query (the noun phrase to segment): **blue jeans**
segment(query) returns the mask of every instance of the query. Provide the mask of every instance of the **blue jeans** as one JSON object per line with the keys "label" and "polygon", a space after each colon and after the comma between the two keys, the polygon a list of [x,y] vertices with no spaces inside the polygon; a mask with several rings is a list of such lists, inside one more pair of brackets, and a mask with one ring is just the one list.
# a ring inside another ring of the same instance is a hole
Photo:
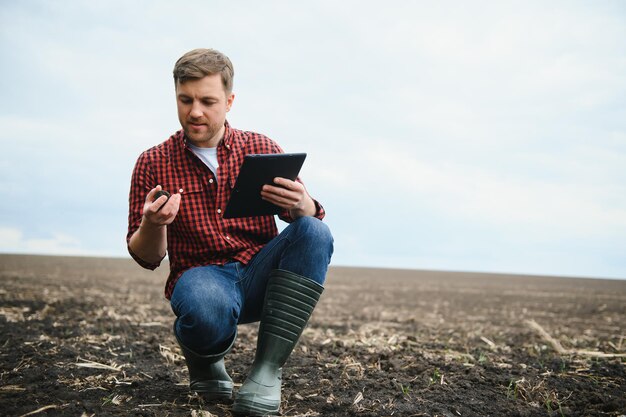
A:
{"label": "blue jeans", "polygon": [[199,354],[217,354],[226,349],[233,338],[238,324],[260,321],[268,279],[271,271],[275,269],[283,269],[311,279],[323,285],[333,249],[333,238],[327,226],[315,217],[302,217],[289,224],[285,230],[272,240],[246,265],[239,262],[233,262],[223,265],[211,265],[189,269],[177,280],[170,302],[177,319],[174,330],[179,339],[185,346]]}

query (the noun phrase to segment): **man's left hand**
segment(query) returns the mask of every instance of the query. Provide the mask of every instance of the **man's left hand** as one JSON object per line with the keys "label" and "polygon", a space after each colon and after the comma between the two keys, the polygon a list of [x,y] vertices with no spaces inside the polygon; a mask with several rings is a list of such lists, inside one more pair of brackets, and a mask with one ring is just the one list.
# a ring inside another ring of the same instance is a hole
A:
{"label": "man's left hand", "polygon": [[263,199],[280,207],[289,210],[291,217],[295,219],[304,216],[311,216],[315,215],[316,211],[315,203],[306,190],[302,183],[279,177],[274,179],[274,185],[264,185],[261,192],[261,195]]}

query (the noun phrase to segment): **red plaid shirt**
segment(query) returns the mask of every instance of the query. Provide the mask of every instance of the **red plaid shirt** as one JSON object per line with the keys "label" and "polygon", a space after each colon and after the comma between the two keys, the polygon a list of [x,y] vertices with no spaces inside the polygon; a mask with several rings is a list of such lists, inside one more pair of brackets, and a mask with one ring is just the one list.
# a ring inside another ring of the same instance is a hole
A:
{"label": "red plaid shirt", "polygon": [[[274,216],[265,216],[249,218],[223,219],[222,214],[229,199],[245,155],[265,153],[283,153],[282,149],[272,140],[260,134],[232,129],[227,122],[224,137],[218,146],[217,153],[219,167],[217,181],[211,170],[188,148],[183,130],[177,132],[164,142],[140,154],[134,169],[130,186],[127,243],[141,223],[146,194],[157,185],[173,193],[180,193],[182,197],[179,211],[173,223],[167,226],[167,248],[170,264],[170,271],[165,290],[165,298],[170,298],[175,284],[182,273],[193,267],[237,261],[247,264],[257,252],[278,234]],[[144,268],[155,269],[160,263],[149,263],[136,256],[129,247],[129,254]],[[316,218],[322,219],[326,212],[316,200]],[[279,217],[288,222],[293,220],[286,209]]]}

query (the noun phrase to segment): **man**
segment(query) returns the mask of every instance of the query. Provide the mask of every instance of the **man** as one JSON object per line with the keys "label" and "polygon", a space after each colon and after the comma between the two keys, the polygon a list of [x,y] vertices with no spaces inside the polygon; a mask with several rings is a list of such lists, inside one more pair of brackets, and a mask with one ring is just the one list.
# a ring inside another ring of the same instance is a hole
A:
{"label": "man", "polygon": [[[249,374],[236,396],[233,409],[237,414],[264,415],[279,411],[282,366],[290,355],[320,296],[333,249],[333,239],[328,229],[321,221],[325,213],[321,205],[310,196],[300,181],[276,178],[274,184],[263,186],[262,198],[280,207],[283,212],[278,216],[290,224],[279,235],[273,215],[226,220],[222,215],[245,155],[257,153],[282,153],[281,147],[265,136],[232,128],[225,119],[233,104],[233,66],[225,55],[212,49],[196,49],[185,54],[175,63],[174,78],[178,116],[182,129],[165,141],[141,154],[133,171],[129,200],[129,225],[127,237],[129,253],[144,268],[155,269],[168,253],[171,271],[166,284],[165,293],[175,314],[174,333],[184,355],[190,376],[190,389],[212,400],[231,399],[233,383],[225,368],[223,359],[234,344],[238,324],[260,321],[256,355]],[[172,195],[155,198],[162,189],[168,190]]]}

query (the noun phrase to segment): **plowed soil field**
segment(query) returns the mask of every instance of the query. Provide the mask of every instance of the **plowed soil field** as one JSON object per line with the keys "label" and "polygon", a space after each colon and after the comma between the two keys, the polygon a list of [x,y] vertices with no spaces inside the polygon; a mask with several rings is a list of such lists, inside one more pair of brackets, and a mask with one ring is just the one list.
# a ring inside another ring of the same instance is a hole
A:
{"label": "plowed soil field", "polygon": [[[334,267],[330,270],[324,294],[299,343],[285,367],[281,416],[625,416],[626,412],[626,281],[610,280]],[[162,294],[167,265],[154,272],[144,271],[130,260],[112,259],[0,255],[0,414],[10,416],[230,416],[232,403],[212,404],[187,391],[188,374],[172,333],[173,314]],[[226,365],[237,386],[242,383],[253,359],[257,325],[243,325]]]}

